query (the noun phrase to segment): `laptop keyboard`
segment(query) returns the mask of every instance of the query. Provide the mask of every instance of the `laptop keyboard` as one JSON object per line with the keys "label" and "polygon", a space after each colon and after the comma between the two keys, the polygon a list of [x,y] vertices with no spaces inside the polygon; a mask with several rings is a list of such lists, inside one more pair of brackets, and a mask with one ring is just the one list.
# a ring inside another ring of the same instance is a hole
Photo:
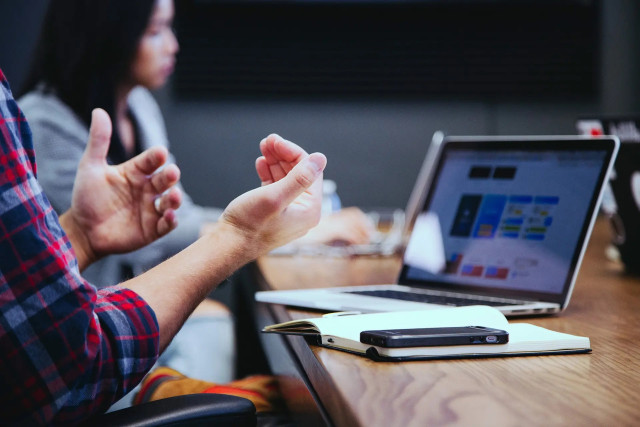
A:
{"label": "laptop keyboard", "polygon": [[432,295],[420,293],[389,290],[372,290],[366,291],[351,291],[347,293],[386,298],[396,299],[408,301],[434,304],[456,306],[481,305],[495,306],[516,305],[520,305],[522,302],[515,301],[511,302],[504,300],[475,299],[469,298],[461,298],[450,296]]}

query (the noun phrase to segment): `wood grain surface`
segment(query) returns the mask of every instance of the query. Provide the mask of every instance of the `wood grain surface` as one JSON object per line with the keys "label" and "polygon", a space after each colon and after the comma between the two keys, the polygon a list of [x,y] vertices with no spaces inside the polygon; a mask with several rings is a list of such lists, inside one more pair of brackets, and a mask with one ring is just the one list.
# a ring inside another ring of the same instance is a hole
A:
{"label": "wood grain surface", "polygon": [[[593,353],[583,355],[535,356],[393,363],[371,361],[366,358],[309,344],[302,337],[292,336],[287,338],[331,422],[339,426],[405,426],[478,425],[506,426],[529,425],[590,425],[613,426],[640,425],[640,279],[624,275],[621,264],[606,259],[604,253],[610,239],[608,224],[601,217],[597,222],[568,308],[560,314],[546,317],[512,318],[510,322],[527,322],[562,332],[590,337]],[[263,285],[273,289],[352,285],[395,282],[400,266],[399,258],[356,257],[348,258],[295,257],[266,257],[259,260],[258,267],[264,278]],[[321,314],[280,306],[270,306],[276,322]]]}

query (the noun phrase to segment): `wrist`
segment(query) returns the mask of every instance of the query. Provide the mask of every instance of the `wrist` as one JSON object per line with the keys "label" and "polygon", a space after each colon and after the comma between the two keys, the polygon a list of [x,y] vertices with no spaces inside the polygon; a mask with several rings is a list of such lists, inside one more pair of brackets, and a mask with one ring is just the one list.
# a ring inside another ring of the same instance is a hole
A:
{"label": "wrist", "polygon": [[254,260],[265,252],[264,243],[255,234],[243,229],[228,221],[222,220],[211,225],[204,237],[214,239],[212,243],[217,247],[222,247],[237,260],[242,260],[241,263],[245,264]]}
{"label": "wrist", "polygon": [[81,226],[77,222],[71,213],[68,211],[59,216],[59,221],[67,236],[72,246],[77,258],[80,271],[84,270],[88,266],[97,260],[98,258],[93,249],[89,239]]}

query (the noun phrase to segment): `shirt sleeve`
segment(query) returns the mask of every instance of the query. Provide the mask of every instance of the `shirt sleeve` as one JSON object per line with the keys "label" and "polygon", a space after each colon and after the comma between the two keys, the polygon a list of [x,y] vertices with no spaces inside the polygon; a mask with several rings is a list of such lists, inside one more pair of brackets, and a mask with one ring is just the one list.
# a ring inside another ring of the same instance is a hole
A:
{"label": "shirt sleeve", "polygon": [[43,424],[76,423],[105,410],[138,383],[157,360],[159,343],[158,325],[153,310],[133,291],[115,287],[99,291],[80,276],[75,254],[68,238],[61,227],[57,216],[36,180],[35,158],[29,126],[14,100],[4,76],[0,70],[0,355],[0,424]]}

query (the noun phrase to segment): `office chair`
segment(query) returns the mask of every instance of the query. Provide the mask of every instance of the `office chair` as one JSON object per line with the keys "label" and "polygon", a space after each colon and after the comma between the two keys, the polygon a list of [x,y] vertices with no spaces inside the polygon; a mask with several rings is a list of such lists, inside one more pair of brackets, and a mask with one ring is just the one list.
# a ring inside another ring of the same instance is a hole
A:
{"label": "office chair", "polygon": [[127,427],[185,426],[244,427],[255,427],[257,422],[255,406],[250,400],[230,395],[201,393],[172,397],[149,402],[97,416],[83,424],[88,427],[104,427],[108,426]]}

